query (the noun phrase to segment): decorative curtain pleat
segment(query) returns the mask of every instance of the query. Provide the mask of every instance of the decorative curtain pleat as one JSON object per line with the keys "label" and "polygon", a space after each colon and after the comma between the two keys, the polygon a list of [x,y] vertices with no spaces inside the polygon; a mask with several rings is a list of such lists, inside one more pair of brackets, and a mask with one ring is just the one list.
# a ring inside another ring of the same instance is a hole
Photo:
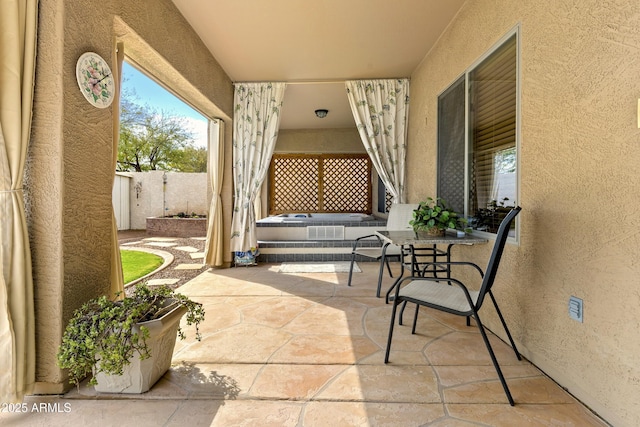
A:
{"label": "decorative curtain pleat", "polygon": [[221,193],[224,171],[224,123],[220,120],[209,120],[209,174],[212,191],[212,196],[208,216],[208,221],[207,234],[205,248],[204,265],[217,266],[223,266],[223,218]]}
{"label": "decorative curtain pleat", "polygon": [[409,79],[390,79],[388,80],[358,80],[345,82],[347,94],[353,115],[362,141],[380,178],[393,198],[393,203],[405,203],[405,179],[406,145],[408,126],[409,98]]}
{"label": "decorative curtain pleat", "polygon": [[[122,68],[124,57],[124,43],[118,42],[114,54],[114,68],[113,73],[116,84],[113,103],[112,102],[113,120],[113,140],[112,169],[113,175],[111,185],[112,189],[114,183],[117,164],[120,127],[120,121],[119,119],[120,111],[119,107],[122,75]],[[120,251],[118,240],[118,233],[115,212],[112,205],[111,249],[112,247],[110,264],[111,266],[111,282],[110,295],[112,298],[118,295],[117,299],[124,299],[124,281]]]}
{"label": "decorative curtain pleat", "polygon": [[29,240],[24,207],[23,177],[30,136],[33,104],[33,93],[36,50],[38,0],[2,0],[0,4],[0,202],[0,349],[0,402],[20,402],[24,395],[32,392],[35,379],[35,329],[32,269]]}
{"label": "decorative curtain pleat", "polygon": [[231,252],[246,252],[257,245],[254,203],[266,175],[276,142],[280,121],[282,104],[286,87],[286,83],[244,83],[235,85],[234,104],[233,159],[234,193],[234,207],[231,234]]}

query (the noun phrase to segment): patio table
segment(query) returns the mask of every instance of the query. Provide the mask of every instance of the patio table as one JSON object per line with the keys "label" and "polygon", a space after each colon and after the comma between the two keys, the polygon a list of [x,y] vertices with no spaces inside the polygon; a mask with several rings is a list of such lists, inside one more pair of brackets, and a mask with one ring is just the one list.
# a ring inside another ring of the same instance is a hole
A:
{"label": "patio table", "polygon": [[[382,239],[396,245],[400,246],[403,254],[408,252],[408,256],[410,256],[411,274],[420,274],[417,264],[415,249],[416,246],[431,246],[435,249],[436,245],[447,245],[446,251],[440,251],[439,253],[434,250],[432,263],[433,268],[427,272],[435,275],[439,273],[445,273],[447,278],[450,277],[450,268],[440,269],[437,268],[437,257],[442,256],[446,257],[446,262],[450,262],[451,258],[451,249],[456,245],[467,245],[484,244],[488,242],[487,238],[466,234],[460,237],[456,234],[452,234],[448,232],[443,235],[435,236],[422,231],[404,230],[385,230],[376,232]],[[403,277],[405,270],[405,264],[404,259],[401,263],[401,271],[399,276],[387,292],[385,299],[389,303],[389,295],[395,288]]]}

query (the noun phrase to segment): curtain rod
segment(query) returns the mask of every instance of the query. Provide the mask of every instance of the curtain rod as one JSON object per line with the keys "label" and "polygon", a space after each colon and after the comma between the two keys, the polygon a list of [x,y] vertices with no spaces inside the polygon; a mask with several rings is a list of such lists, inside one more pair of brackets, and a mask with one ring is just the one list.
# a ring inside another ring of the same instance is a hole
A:
{"label": "curtain rod", "polygon": [[338,79],[334,80],[304,80],[282,81],[256,81],[238,82],[234,82],[233,85],[243,84],[250,83],[258,83],[277,82],[286,83],[287,85],[310,84],[328,84],[345,83],[346,80],[342,79]]}
{"label": "curtain rod", "polygon": [[[391,78],[365,78],[343,79],[335,79],[313,80],[303,80],[281,81],[273,81],[276,82],[280,82],[285,83],[288,85],[315,84],[329,84],[344,83],[351,80],[357,81],[358,80],[396,80],[409,79],[408,77],[404,77],[400,78],[393,77]],[[250,83],[265,83],[270,81],[251,81],[249,82],[234,82],[233,85],[243,84]]]}

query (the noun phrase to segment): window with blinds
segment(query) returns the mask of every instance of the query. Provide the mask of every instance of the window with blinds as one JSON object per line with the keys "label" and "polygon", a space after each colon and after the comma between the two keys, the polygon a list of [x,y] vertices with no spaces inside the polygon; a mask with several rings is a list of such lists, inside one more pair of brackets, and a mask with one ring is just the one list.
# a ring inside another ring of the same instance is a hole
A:
{"label": "window with blinds", "polygon": [[438,196],[446,200],[450,206],[467,217],[472,228],[494,234],[505,211],[515,205],[518,185],[517,179],[518,65],[517,30],[482,60],[467,71],[438,97]]}
{"label": "window with blinds", "polygon": [[496,202],[502,201],[505,197],[510,200],[515,197],[515,170],[511,173],[506,173],[502,167],[504,157],[510,154],[515,155],[516,139],[517,87],[517,67],[516,36],[514,35],[502,45],[468,74],[470,147],[472,167],[470,177],[469,211],[474,213],[479,209],[484,209]]}

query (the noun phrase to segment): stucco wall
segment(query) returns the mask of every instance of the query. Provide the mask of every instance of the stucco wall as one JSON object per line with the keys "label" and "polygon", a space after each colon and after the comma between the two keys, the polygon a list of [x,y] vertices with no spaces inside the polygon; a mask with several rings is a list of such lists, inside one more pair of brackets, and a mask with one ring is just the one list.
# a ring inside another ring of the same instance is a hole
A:
{"label": "stucco wall", "polygon": [[[32,136],[25,182],[27,195],[28,223],[32,249],[36,308],[37,361],[36,366],[36,392],[60,392],[64,387],[65,376],[56,366],[55,356],[64,326],[74,310],[90,298],[108,292],[110,273],[111,190],[113,182],[112,158],[113,114],[117,112],[117,104],[105,109],[95,109],[84,100],[75,81],[76,59],[85,51],[96,51],[114,68],[113,60],[116,41],[125,42],[125,55],[156,76],[209,117],[217,117],[229,122],[232,115],[233,85],[219,65],[169,0],[102,0],[97,8],[78,1],[51,0],[39,4],[38,54],[37,58]],[[231,219],[231,177],[227,171],[223,188],[224,227],[229,230]],[[225,145],[230,148],[231,126],[226,126]],[[226,162],[230,165],[231,149],[226,149]]]}
{"label": "stucco wall", "polygon": [[274,152],[279,153],[351,153],[366,152],[358,132],[354,125],[354,128],[334,129],[316,129],[294,130],[279,130],[278,137]]}
{"label": "stucco wall", "polygon": [[[638,307],[640,298],[637,288],[640,271],[640,240],[635,223],[639,208],[640,173],[636,165],[640,152],[640,134],[636,116],[637,100],[640,96],[640,3],[635,1],[563,0],[542,0],[531,2],[516,0],[476,0],[468,2],[412,77],[408,162],[408,195],[412,203],[436,193],[436,144],[437,96],[514,26],[521,25],[521,101],[520,192],[518,203],[523,207],[519,245],[508,245],[495,290],[522,353],[553,378],[615,426],[640,426],[640,364],[636,361],[640,350]],[[584,324],[573,321],[568,314],[568,301],[571,294],[584,299]],[[456,249],[458,255],[486,263],[490,246]],[[492,330],[501,333],[495,316],[488,323]]]}
{"label": "stucco wall", "polygon": [[130,229],[146,229],[146,217],[157,217],[175,215],[182,212],[190,214],[195,213],[200,215],[207,214],[208,210],[207,193],[207,173],[184,173],[166,172],[166,187],[163,181],[164,171],[149,171],[151,172],[127,173],[132,177],[130,183]]}

